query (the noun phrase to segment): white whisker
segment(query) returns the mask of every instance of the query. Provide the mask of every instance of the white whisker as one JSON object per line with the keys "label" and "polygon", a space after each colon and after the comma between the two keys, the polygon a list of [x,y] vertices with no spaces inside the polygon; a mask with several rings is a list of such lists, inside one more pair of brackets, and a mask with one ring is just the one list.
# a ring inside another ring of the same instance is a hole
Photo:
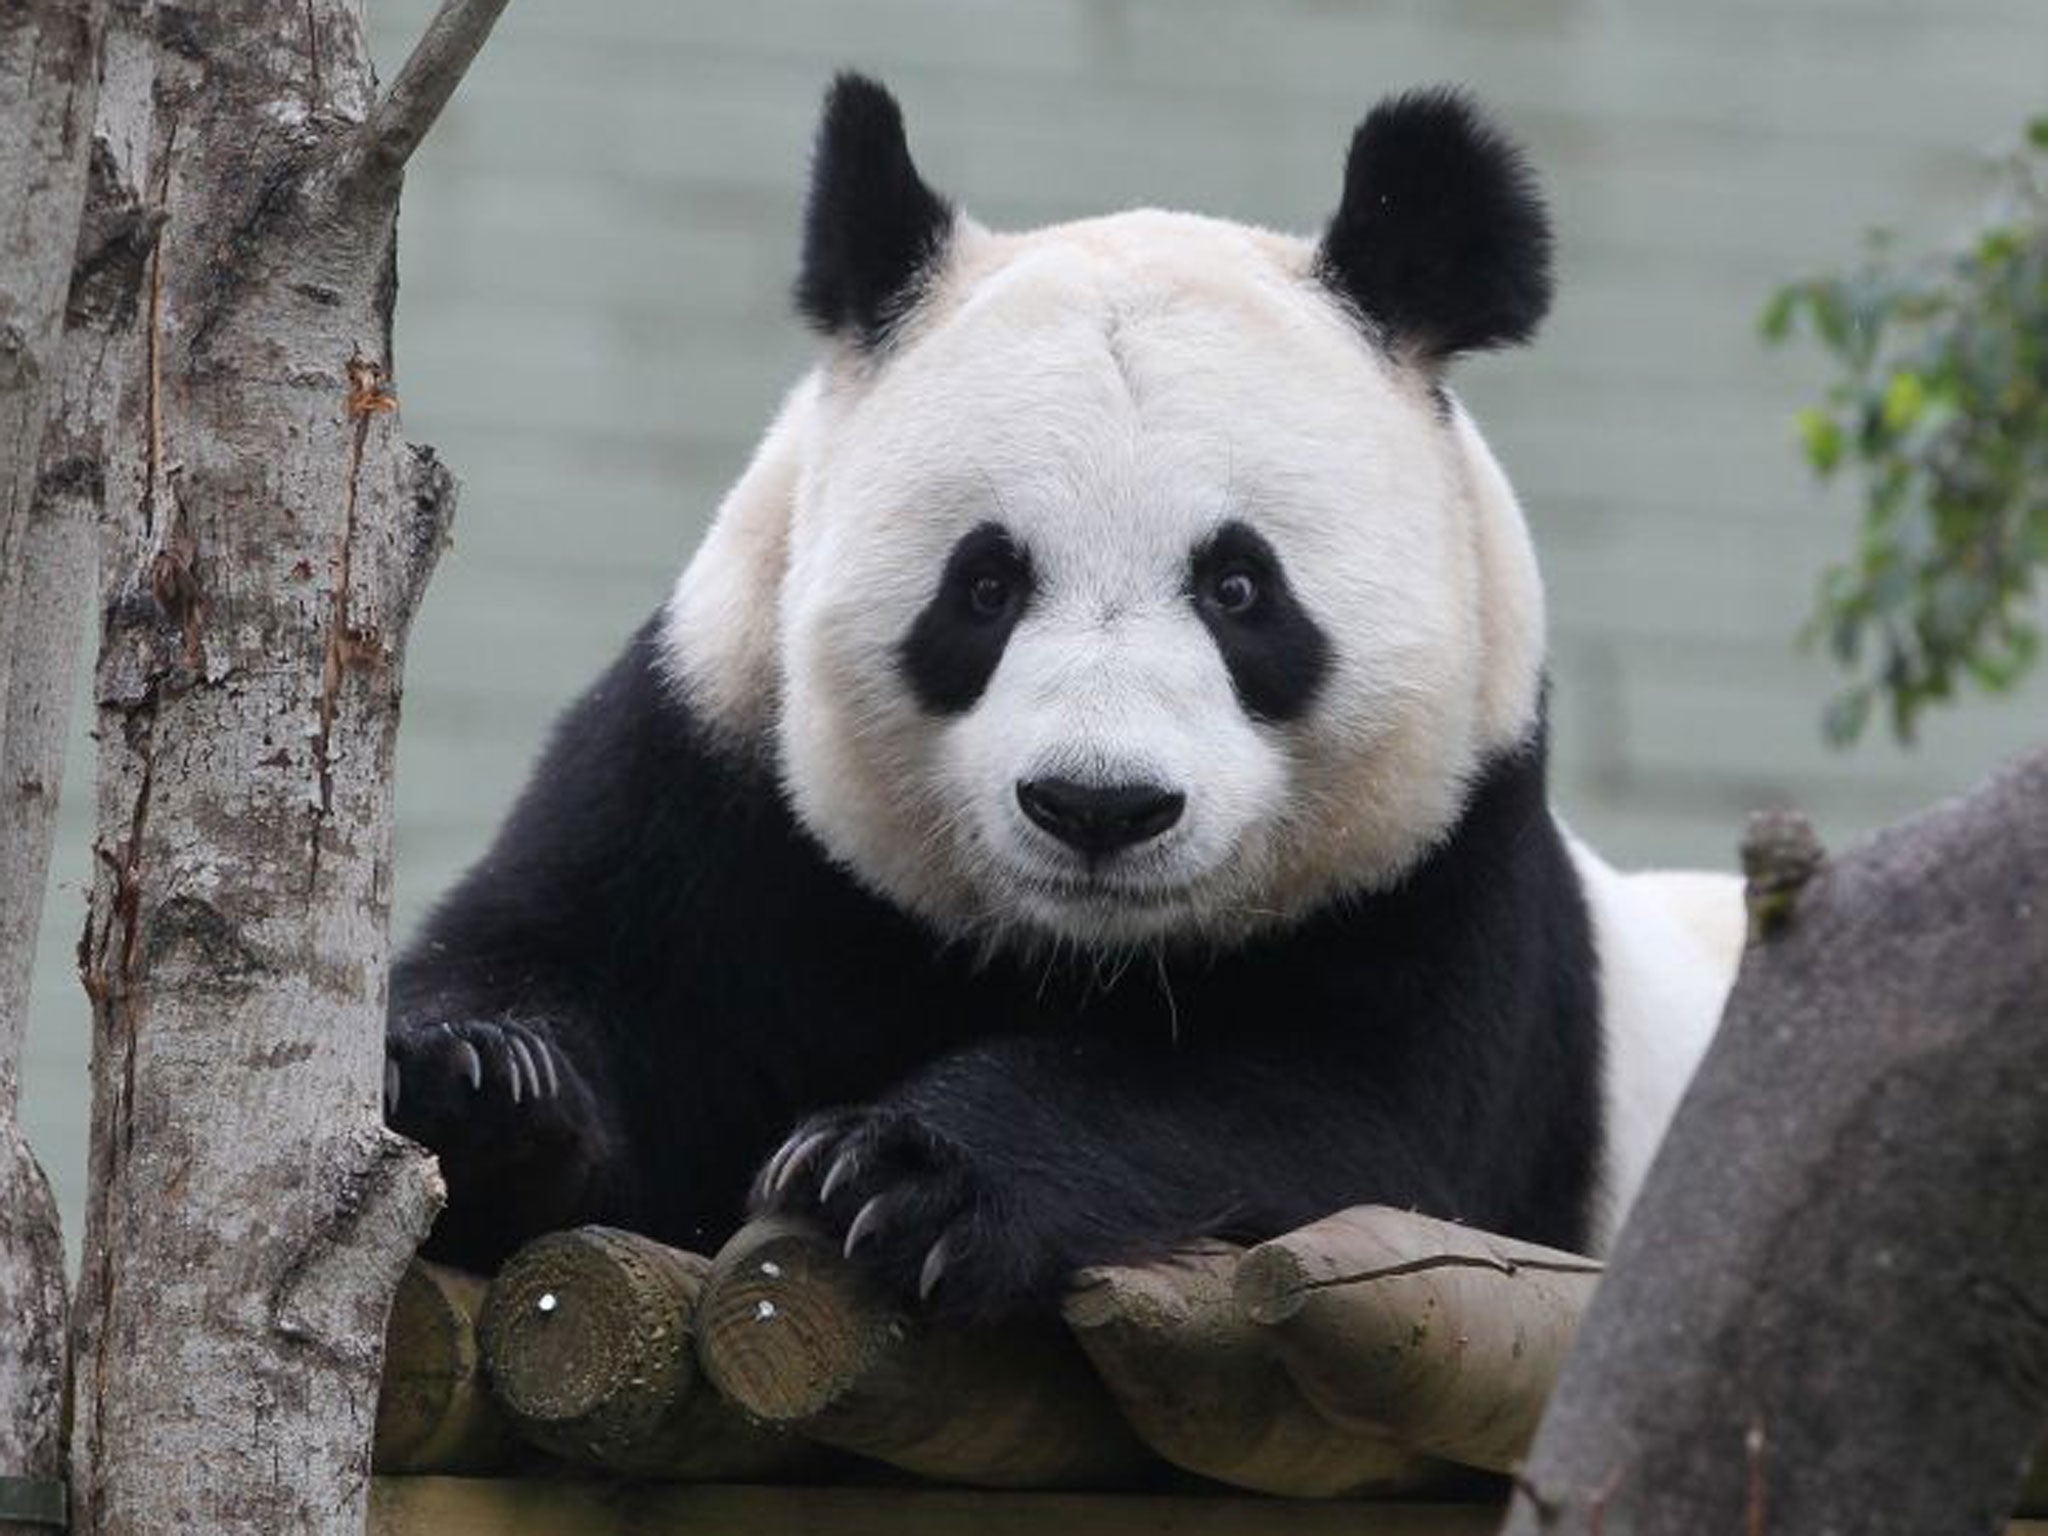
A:
{"label": "white whisker", "polygon": [[1170,973],[1163,948],[1155,945],[1153,949],[1156,975],[1167,1006],[1170,1043],[1177,1049],[1180,1043],[1180,1024],[1177,1004],[1172,987]]}

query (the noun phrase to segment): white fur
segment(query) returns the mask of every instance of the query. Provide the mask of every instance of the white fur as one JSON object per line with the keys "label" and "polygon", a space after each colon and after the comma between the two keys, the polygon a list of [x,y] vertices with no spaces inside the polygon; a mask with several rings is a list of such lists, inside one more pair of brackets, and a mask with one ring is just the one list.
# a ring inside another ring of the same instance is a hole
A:
{"label": "white fur", "polygon": [[[830,850],[875,888],[948,928],[1121,943],[1179,930],[1223,936],[1296,917],[1337,891],[1387,884],[1412,865],[1456,818],[1467,778],[1487,750],[1520,739],[1533,721],[1542,647],[1542,604],[1528,537],[1508,484],[1462,409],[1444,430],[1427,379],[1376,351],[1313,274],[1308,243],[1220,221],[1147,211],[1008,236],[961,224],[942,284],[884,366],[839,354],[793,395],[679,587],[668,614],[671,667],[700,710],[743,739],[775,708],[786,781],[800,816]],[[1276,548],[1299,598],[1336,641],[1333,673],[1307,720],[1276,728],[1247,719],[1183,589],[1190,550],[1226,518],[1247,520]],[[931,720],[911,697],[894,658],[955,540],[984,521],[1001,522],[1030,549],[1041,588],[982,700],[960,720]],[[1073,873],[1070,855],[1021,817],[1015,783],[1051,771],[1106,782],[1143,775],[1188,795],[1183,819],[1090,896],[1046,894]]]}
{"label": "white fur", "polygon": [[1695,873],[1619,873],[1574,837],[1569,844],[1583,884],[1594,927],[1603,999],[1605,1155],[1595,1222],[1595,1252],[1604,1251],[1635,1198],[1666,1126],[1718,1024],[1740,957],[1744,919],[1741,883],[1736,877]]}
{"label": "white fur", "polygon": [[663,655],[669,675],[701,717],[735,744],[761,743],[773,729],[780,695],[776,642],[779,596],[788,560],[788,541],[802,443],[816,399],[816,375],[808,375],[789,393],[744,472],[725,497],[702,544],[681,573],[665,613]]}

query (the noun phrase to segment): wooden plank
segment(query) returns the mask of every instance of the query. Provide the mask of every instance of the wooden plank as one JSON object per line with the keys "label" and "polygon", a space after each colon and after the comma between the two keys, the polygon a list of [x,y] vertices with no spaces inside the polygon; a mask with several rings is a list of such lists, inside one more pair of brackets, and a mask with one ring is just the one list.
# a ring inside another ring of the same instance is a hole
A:
{"label": "wooden plank", "polygon": [[[374,1481],[369,1536],[733,1536],[961,1536],[1299,1536],[1491,1536],[1500,1523],[1500,1508],[1486,1504],[1404,1504],[1270,1499],[1246,1496],[1167,1496],[999,1492],[912,1488],[639,1485],[543,1480],[381,1477]],[[2048,1536],[2048,1521],[2023,1520],[2010,1523],[2005,1536]]]}
{"label": "wooden plank", "polygon": [[782,1487],[731,1485],[635,1485],[564,1481],[406,1477],[375,1480],[370,1536],[732,1536],[962,1536],[1290,1536],[1492,1536],[1501,1514],[1493,1505],[1407,1505],[1222,1497],[998,1492],[932,1488]]}

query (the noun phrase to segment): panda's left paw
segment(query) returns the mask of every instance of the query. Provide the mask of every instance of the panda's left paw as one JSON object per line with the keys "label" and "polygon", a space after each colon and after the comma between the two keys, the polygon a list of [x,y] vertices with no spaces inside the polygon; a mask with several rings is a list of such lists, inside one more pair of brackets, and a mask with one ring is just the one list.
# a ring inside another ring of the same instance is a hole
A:
{"label": "panda's left paw", "polygon": [[821,1223],[847,1253],[894,1291],[950,1315],[986,1317],[1017,1309],[1053,1289],[1060,1271],[1045,1246],[1035,1240],[1015,1192],[957,1143],[911,1113],[881,1106],[831,1111],[802,1122],[757,1176],[749,1203],[756,1213],[802,1213]]}

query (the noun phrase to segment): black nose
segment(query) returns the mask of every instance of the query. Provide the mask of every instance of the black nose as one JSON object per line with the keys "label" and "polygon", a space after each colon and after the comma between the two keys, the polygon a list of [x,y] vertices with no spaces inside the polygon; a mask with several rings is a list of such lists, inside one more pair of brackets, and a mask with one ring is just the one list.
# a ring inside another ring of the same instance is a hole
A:
{"label": "black nose", "polygon": [[1091,858],[1104,856],[1149,840],[1171,827],[1181,817],[1186,796],[1149,783],[1092,786],[1061,778],[1042,778],[1018,783],[1016,794],[1020,807],[1036,825]]}

